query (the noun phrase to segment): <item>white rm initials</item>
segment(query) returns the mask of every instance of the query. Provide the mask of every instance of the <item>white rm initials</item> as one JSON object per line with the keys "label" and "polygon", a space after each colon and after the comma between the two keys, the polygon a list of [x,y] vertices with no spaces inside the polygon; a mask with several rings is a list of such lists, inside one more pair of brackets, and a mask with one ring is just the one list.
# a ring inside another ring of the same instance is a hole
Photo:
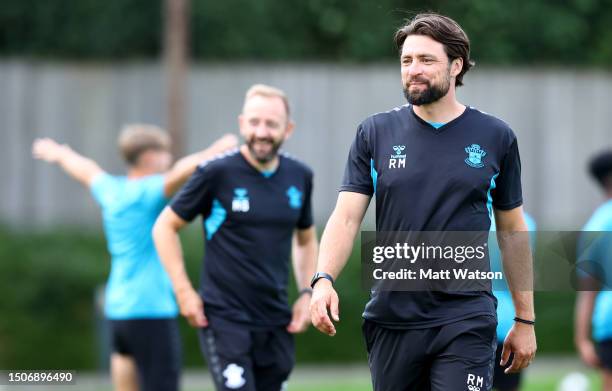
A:
{"label": "white rm initials", "polygon": [[405,158],[390,158],[389,161],[389,169],[394,168],[405,168]]}
{"label": "white rm initials", "polygon": [[484,379],[482,376],[478,376],[473,374],[468,374],[467,379],[468,390],[471,391],[481,391],[484,385]]}

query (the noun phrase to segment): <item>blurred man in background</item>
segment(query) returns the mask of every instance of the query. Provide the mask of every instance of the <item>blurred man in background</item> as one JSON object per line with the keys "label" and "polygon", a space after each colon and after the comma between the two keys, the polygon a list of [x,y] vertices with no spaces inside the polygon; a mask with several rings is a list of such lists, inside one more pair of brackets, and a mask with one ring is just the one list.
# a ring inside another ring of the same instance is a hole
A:
{"label": "blurred man in background", "polygon": [[583,228],[584,233],[579,248],[578,268],[581,278],[581,287],[582,291],[578,292],[575,316],[575,344],[582,360],[589,366],[600,369],[603,377],[603,389],[607,391],[612,390],[612,290],[612,282],[608,276],[612,270],[612,150],[608,150],[597,155],[590,161],[589,168],[590,173],[604,191],[606,201],[598,207]]}
{"label": "blurred man in background", "polygon": [[[504,340],[511,329],[514,322],[515,312],[507,281],[493,281],[493,293],[497,300],[497,317],[498,323],[496,332],[497,336],[497,347],[496,352],[493,384],[493,388],[498,391],[519,391],[523,372],[505,373],[506,366],[501,365]],[[492,271],[502,271],[502,262],[500,250],[495,237],[490,237],[489,254]],[[530,240],[530,245],[533,253],[535,250],[537,227],[535,220],[526,212],[524,212],[524,218],[529,232]],[[495,220],[493,217],[491,225],[492,232],[496,229]]]}
{"label": "blurred man in background", "polygon": [[[325,334],[334,335],[336,330],[332,320],[338,321],[338,296],[332,285],[347,261],[372,195],[376,195],[376,232],[403,231],[489,231],[493,212],[497,222],[497,231],[506,269],[512,274],[531,280],[531,256],[527,236],[514,233],[527,231],[523,216],[520,161],[516,136],[507,124],[494,117],[462,104],[456,99],[456,87],[462,85],[463,76],[471,67],[469,39],[459,25],[450,18],[436,14],[419,14],[396,32],[395,42],[400,53],[402,86],[409,104],[371,116],[360,124],[350,151],[336,206],[322,236],[317,271],[312,280],[313,294],[311,309],[313,324]],[[373,289],[363,315],[365,319],[363,328],[374,391],[412,390],[457,391],[471,390],[487,391],[491,390],[495,352],[495,298],[490,291],[401,291]],[[505,371],[514,372],[527,367],[535,355],[536,345],[534,328],[535,318],[532,287],[524,290],[511,287],[516,314],[513,325],[504,342],[503,365],[514,352],[513,362]]]}
{"label": "blurred man in background", "polygon": [[[305,331],[311,322],[308,309],[311,293],[308,282],[315,265],[317,246],[316,230],[313,224],[311,201],[313,174],[309,167],[277,151],[293,130],[287,97],[281,90],[266,85],[255,85],[247,91],[242,113],[239,117],[240,132],[246,141],[239,150],[201,165],[168,207],[162,212],[154,228],[155,244],[171,279],[182,313],[194,327],[198,327],[202,351],[207,361],[217,390],[280,391],[294,366],[293,334]],[[178,232],[199,214],[204,219],[205,251],[200,293],[194,290],[185,272]],[[292,248],[294,272],[299,293],[292,312],[288,304],[288,275]]]}
{"label": "blurred man in background", "polygon": [[180,159],[171,168],[170,140],[166,132],[154,125],[127,125],[119,135],[118,145],[128,167],[126,175],[116,176],[106,173],[96,162],[49,138],[35,139],[32,148],[34,157],[60,166],[66,173],[89,189],[101,208],[108,248],[111,255],[111,271],[106,287],[104,313],[110,321],[112,346],[111,373],[115,389],[121,391],[174,391],[178,389],[181,361],[180,338],[176,321],[177,307],[169,279],[160,262],[152,240],[152,227],[158,215],[171,197],[194,171],[199,163],[235,146],[237,141],[235,136],[228,135],[220,139],[207,149]]}

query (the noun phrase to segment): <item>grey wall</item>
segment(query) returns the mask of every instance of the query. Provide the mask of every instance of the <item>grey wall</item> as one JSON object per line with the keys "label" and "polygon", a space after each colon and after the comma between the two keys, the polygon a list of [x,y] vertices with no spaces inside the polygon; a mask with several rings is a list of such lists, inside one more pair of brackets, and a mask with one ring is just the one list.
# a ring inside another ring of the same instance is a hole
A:
{"label": "grey wall", "polygon": [[[68,143],[76,150],[95,159],[109,172],[120,173],[123,167],[115,147],[115,140],[122,123],[149,122],[164,125],[166,121],[163,70],[158,64],[86,65],[33,63],[0,61],[0,220],[11,224],[45,226],[59,223],[95,225],[100,223],[96,206],[84,190],[61,173],[59,169],[30,159],[30,144],[36,136],[49,136]],[[500,117],[510,124],[518,135],[522,159],[525,206],[538,220],[541,229],[578,229],[603,197],[586,174],[585,165],[591,153],[612,146],[612,74],[606,73],[551,69],[490,69],[477,67],[466,76],[466,85],[459,90],[460,101]],[[360,66],[339,64],[228,64],[202,65],[194,64],[189,77],[189,92],[187,153],[200,149],[224,132],[237,132],[236,117],[241,108],[244,91],[253,83],[264,82],[283,88],[289,94],[297,129],[284,148],[313,167],[315,174],[315,218],[322,225],[333,208],[347,153],[358,123],[367,115],[403,104],[398,67],[394,64]],[[372,226],[373,213],[369,213],[366,225]]]}

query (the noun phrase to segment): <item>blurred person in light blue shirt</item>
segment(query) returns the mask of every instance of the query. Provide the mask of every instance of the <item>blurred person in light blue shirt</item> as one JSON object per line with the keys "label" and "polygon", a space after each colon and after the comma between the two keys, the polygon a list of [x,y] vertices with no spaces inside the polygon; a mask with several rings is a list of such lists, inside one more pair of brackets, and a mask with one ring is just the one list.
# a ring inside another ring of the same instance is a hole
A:
{"label": "blurred person in light blue shirt", "polygon": [[[505,280],[501,281],[493,281],[493,293],[497,299],[497,313],[498,323],[496,331],[497,335],[497,345],[494,374],[493,389],[500,391],[517,391],[520,387],[522,372],[504,374],[505,368],[500,365],[502,349],[505,338],[512,327],[514,323],[515,312],[511,294]],[[490,240],[489,253],[492,271],[502,271],[502,266],[501,253],[495,235],[490,235]],[[527,213],[523,211],[525,221],[529,232],[530,244],[533,253],[535,250],[535,246],[537,226],[535,220]],[[496,230],[494,216],[492,217],[491,232]]]}
{"label": "blurred person in light blue shirt", "polygon": [[589,164],[589,170],[594,179],[600,184],[605,194],[605,201],[594,212],[584,227],[578,249],[577,268],[579,272],[581,284],[576,303],[575,322],[575,345],[584,363],[592,367],[600,369],[603,377],[603,389],[608,390],[612,389],[612,284],[609,276],[612,271],[612,149],[596,155]]}
{"label": "blurred person in light blue shirt", "polygon": [[169,278],[160,261],[152,239],[152,228],[157,217],[168,201],[195,170],[199,163],[237,145],[237,137],[227,135],[207,149],[182,158],[171,167],[170,140],[166,132],[156,126],[140,124],[125,126],[118,139],[119,148],[128,166],[127,175],[111,175],[102,170],[96,162],[49,138],[34,140],[32,151],[35,158],[59,165],[67,174],[88,188],[101,209],[108,250],[111,256],[111,272],[106,286],[104,312],[110,321],[112,350],[111,361],[111,372],[115,390],[174,391],[178,389],[181,361],[181,352],[177,321],[178,308]]}

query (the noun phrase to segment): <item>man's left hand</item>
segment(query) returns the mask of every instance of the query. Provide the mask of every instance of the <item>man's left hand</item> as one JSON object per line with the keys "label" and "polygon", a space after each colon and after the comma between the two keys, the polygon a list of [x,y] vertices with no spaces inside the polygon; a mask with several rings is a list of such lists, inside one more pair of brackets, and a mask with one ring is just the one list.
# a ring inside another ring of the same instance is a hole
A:
{"label": "man's left hand", "polygon": [[516,373],[530,365],[535,356],[537,348],[536,341],[535,330],[534,326],[520,323],[515,323],[509,332],[504,342],[503,347],[500,366],[505,366],[509,359],[511,353],[515,354],[514,355],[511,365],[503,371],[507,374],[510,373]]}
{"label": "man's left hand", "polygon": [[311,319],[309,309],[311,295],[307,293],[301,295],[293,305],[292,315],[292,319],[290,323],[287,327],[287,331],[292,334],[301,333],[305,331],[311,323]]}

